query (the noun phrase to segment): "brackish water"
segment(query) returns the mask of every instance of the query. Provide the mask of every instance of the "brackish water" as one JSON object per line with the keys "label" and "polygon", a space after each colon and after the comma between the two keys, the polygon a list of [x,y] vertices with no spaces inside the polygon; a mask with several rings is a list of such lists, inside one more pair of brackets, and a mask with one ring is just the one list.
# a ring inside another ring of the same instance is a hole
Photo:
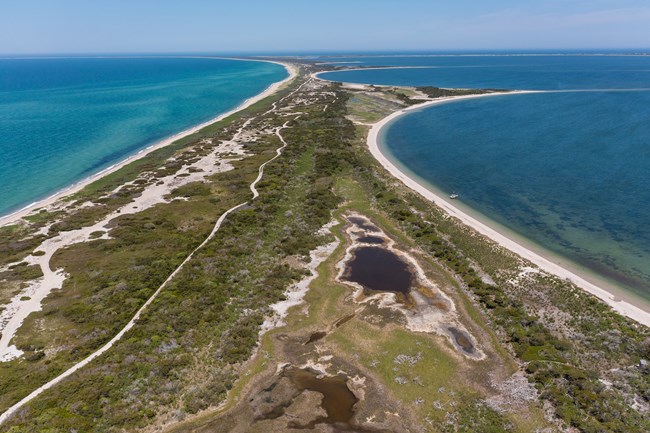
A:
{"label": "brackish water", "polygon": [[371,244],[382,244],[385,242],[383,238],[375,236],[363,236],[358,239],[359,242]]}
{"label": "brackish water", "polygon": [[377,247],[362,246],[354,250],[354,257],[348,262],[344,278],[348,281],[357,283],[370,290],[392,292],[400,293],[405,295],[409,292],[412,282],[413,276],[407,264],[396,254],[386,249]]}
{"label": "brackish water", "polygon": [[471,341],[470,337],[463,331],[455,327],[448,327],[447,329],[452,336],[457,345],[467,354],[474,354],[475,350],[474,346]]}
{"label": "brackish water", "polygon": [[321,405],[328,415],[324,418],[320,418],[310,424],[306,428],[313,429],[316,424],[324,423],[331,424],[339,423],[348,424],[354,415],[354,406],[359,400],[350,390],[347,385],[347,377],[341,375],[332,377],[328,376],[320,377],[318,374],[306,369],[287,369],[283,374],[290,379],[295,387],[301,392],[307,390],[321,393],[323,397]]}
{"label": "brackish water", "polygon": [[175,58],[22,58],[18,59],[0,59],[0,205],[0,215],[4,215],[45,197],[116,163],[159,140],[215,117],[236,107],[246,99],[260,93],[271,84],[285,78],[288,72],[278,64],[215,59]]}
{"label": "brackish water", "polygon": [[323,78],[371,84],[549,90],[554,92],[487,97],[437,105],[402,116],[383,129],[380,139],[381,151],[406,171],[416,176],[423,185],[447,194],[457,191],[460,203],[572,262],[578,267],[629,289],[650,301],[650,91],[650,57],[590,56],[494,56],[464,57],[371,58],[349,59],[370,65],[435,66],[430,69],[399,69],[324,73]]}

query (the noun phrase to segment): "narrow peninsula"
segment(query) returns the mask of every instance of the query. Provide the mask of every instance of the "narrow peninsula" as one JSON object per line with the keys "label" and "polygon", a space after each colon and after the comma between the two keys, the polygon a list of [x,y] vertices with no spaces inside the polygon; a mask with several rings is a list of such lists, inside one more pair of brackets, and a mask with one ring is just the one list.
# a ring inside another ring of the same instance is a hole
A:
{"label": "narrow peninsula", "polygon": [[237,110],[177,136],[63,194],[4,220],[0,230],[0,391],[0,431],[105,432],[441,432],[646,432],[650,430],[650,331],[647,311],[588,286],[460,211],[452,202],[421,187],[382,155],[376,144],[380,127],[402,113],[453,98],[476,98],[505,91],[340,84],[319,79],[317,73],[334,68],[308,59],[264,58],[286,64],[292,75]]}

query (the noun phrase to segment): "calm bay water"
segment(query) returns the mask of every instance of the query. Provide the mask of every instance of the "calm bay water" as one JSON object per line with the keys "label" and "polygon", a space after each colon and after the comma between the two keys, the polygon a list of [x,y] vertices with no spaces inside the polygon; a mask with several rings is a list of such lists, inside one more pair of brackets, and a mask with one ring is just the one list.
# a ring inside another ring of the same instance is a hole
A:
{"label": "calm bay water", "polygon": [[214,59],[168,58],[37,58],[33,59],[0,59],[0,213],[4,215],[51,194],[116,163],[155,142],[235,108],[246,99],[260,93],[271,84],[286,78],[287,72],[282,66],[269,63]]}
{"label": "calm bay water", "polygon": [[[359,70],[321,74],[322,78],[331,80],[365,84],[415,86],[432,86],[454,88],[490,88],[531,90],[594,89],[650,88],[650,56],[445,56],[439,57],[423,56],[421,57],[364,57],[345,59],[355,63],[336,64],[340,66],[378,66],[419,67],[414,69],[401,69]],[[333,58],[326,61],[338,62],[345,60],[340,58]]]}
{"label": "calm bay water", "polygon": [[[422,183],[445,193],[458,192],[462,203],[543,247],[569,259],[576,264],[633,291],[646,299],[650,299],[650,92],[644,89],[650,88],[650,57],[584,56],[501,57],[476,57],[357,58],[348,60],[364,64],[436,66],[430,69],[400,69],[325,73],[323,78],[353,82],[394,85],[432,85],[442,87],[489,87],[507,89],[540,89],[554,92],[498,96],[448,103],[416,111],[395,120],[382,131],[381,150],[399,165],[419,178]],[[595,89],[618,89],[609,92]]]}

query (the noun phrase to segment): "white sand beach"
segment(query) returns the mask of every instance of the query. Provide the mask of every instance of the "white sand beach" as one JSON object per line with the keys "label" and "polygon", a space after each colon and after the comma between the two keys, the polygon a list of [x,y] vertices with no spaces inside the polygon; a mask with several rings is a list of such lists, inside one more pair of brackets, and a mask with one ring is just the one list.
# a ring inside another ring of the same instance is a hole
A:
{"label": "white sand beach", "polygon": [[[543,256],[465,212],[444,197],[428,189],[399,168],[380,151],[378,141],[380,130],[391,121],[411,111],[454,100],[494,96],[505,93],[490,93],[488,94],[472,95],[438,99],[397,111],[376,123],[372,124],[367,139],[367,144],[372,155],[395,177],[403,182],[404,184],[441,208],[451,216],[456,218],[466,225],[534,264],[542,270],[572,282],[576,285],[597,297],[609,305],[616,311],[646,326],[650,326],[650,313],[632,301],[627,299],[623,300],[619,295],[587,280],[583,277]],[[508,92],[508,94],[519,93],[535,93],[535,91],[522,91],[518,92]]]}

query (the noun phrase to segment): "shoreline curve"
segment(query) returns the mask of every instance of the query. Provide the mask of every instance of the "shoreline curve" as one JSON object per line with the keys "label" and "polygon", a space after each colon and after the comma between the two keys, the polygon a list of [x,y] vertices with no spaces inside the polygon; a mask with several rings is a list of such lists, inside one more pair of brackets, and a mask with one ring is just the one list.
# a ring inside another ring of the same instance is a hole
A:
{"label": "shoreline curve", "polygon": [[441,98],[399,110],[370,125],[367,138],[367,146],[372,155],[391,175],[399,180],[405,185],[442,209],[450,216],[457,218],[460,222],[535,265],[542,270],[561,278],[566,279],[587,292],[595,296],[608,305],[617,312],[643,325],[650,327],[650,313],[639,306],[630,301],[621,299],[617,294],[589,281],[573,271],[554,262],[519,242],[491,227],[477,218],[464,211],[417,181],[413,176],[406,173],[381,152],[379,145],[379,136],[381,129],[394,120],[412,111],[451,101],[493,96],[545,92],[534,90],[525,90],[521,91],[502,92]]}

